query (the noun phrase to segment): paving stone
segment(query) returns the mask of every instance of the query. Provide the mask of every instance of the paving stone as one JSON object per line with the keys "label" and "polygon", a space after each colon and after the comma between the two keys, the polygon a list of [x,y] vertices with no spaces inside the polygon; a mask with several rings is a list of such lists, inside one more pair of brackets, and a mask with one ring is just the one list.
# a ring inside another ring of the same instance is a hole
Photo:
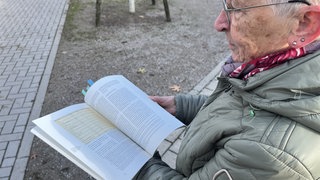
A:
{"label": "paving stone", "polygon": [[[8,90],[0,90],[0,98],[6,99],[10,92],[11,87],[7,87]],[[3,104],[3,102],[1,103],[0,101],[0,104]]]}
{"label": "paving stone", "polygon": [[31,133],[31,129],[35,126],[32,124],[28,126],[27,126],[25,130],[25,133],[20,146],[23,147],[30,147],[28,148],[20,148],[18,154],[17,158],[20,160],[21,159],[27,157],[28,159],[30,152],[32,143],[34,135]]}
{"label": "paving stone", "polygon": [[3,159],[2,166],[1,164],[2,169],[4,167],[9,167],[13,166],[16,158],[14,157],[10,158],[7,158]]}
{"label": "paving stone", "polygon": [[171,151],[167,151],[162,157],[162,160],[168,164],[171,168],[175,169],[176,165],[176,162],[177,154]]}
{"label": "paving stone", "polygon": [[20,144],[20,141],[10,141],[8,144],[8,146],[6,150],[6,152],[4,156],[5,158],[14,157],[17,155]]}
{"label": "paving stone", "polygon": [[23,82],[11,81],[7,81],[5,84],[5,86],[10,86],[21,85],[22,83]]}
{"label": "paving stone", "polygon": [[5,178],[9,177],[12,169],[12,167],[3,167],[5,168],[0,168],[0,178]]}
{"label": "paving stone", "polygon": [[27,96],[25,101],[27,102],[32,101],[35,99],[36,93],[37,92],[31,92],[26,94],[28,95]]}
{"label": "paving stone", "polygon": [[19,108],[23,107],[23,106],[25,99],[26,98],[17,98],[16,100],[15,98],[12,108]]}
{"label": "paving stone", "polygon": [[[0,75],[0,87],[4,87],[4,85],[6,81],[6,79],[2,79]],[[0,74],[4,73],[3,72],[1,68],[0,69]]]}
{"label": "paving stone", "polygon": [[33,106],[33,102],[25,102],[23,105],[24,108],[32,108]]}
{"label": "paving stone", "polygon": [[[7,148],[7,146],[8,142],[0,142],[0,150],[3,150]],[[1,163],[1,159],[0,161]]]}
{"label": "paving stone", "polygon": [[177,139],[172,145],[170,148],[170,152],[171,151],[175,153],[178,153],[179,151],[180,146],[182,141],[181,139]]}
{"label": "paving stone", "polygon": [[200,93],[200,94],[208,96],[210,96],[212,92],[212,90],[207,89],[203,89]]}
{"label": "paving stone", "polygon": [[206,88],[212,91],[216,88],[218,81],[215,79],[211,81],[207,87],[206,85]]}
{"label": "paving stone", "polygon": [[1,163],[4,158],[5,150],[0,150],[0,161]]}
{"label": "paving stone", "polygon": [[3,122],[17,119],[18,115],[0,115],[0,122]]}
{"label": "paving stone", "polygon": [[15,78],[19,75],[16,73],[12,73],[9,75],[9,79],[8,77],[7,82],[14,81],[17,79]]}
{"label": "paving stone", "polygon": [[14,133],[23,133],[25,129],[25,126],[15,126],[13,132]]}
{"label": "paving stone", "polygon": [[21,87],[20,83],[19,85],[12,86],[11,91],[10,89],[10,94],[17,94],[19,91]]}
{"label": "paving stone", "polygon": [[10,114],[15,115],[13,114],[18,114],[31,112],[31,107],[26,107],[28,108],[16,108],[11,110],[10,113]]}
{"label": "paving stone", "polygon": [[22,93],[28,93],[33,92],[37,92],[38,88],[36,87],[32,87],[31,89],[31,83],[28,88],[21,88],[19,92]]}
{"label": "paving stone", "polygon": [[23,113],[18,115],[20,116],[17,118],[16,126],[17,125],[18,126],[22,125],[26,125],[29,117],[30,113]]}
{"label": "paving stone", "polygon": [[172,143],[166,140],[164,140],[159,146],[157,150],[158,150],[160,155],[162,156],[169,148],[172,144]]}
{"label": "paving stone", "polygon": [[28,72],[28,68],[24,69],[20,69],[20,71],[18,75],[19,76],[26,76],[27,72]]}
{"label": "paving stone", "polygon": [[182,128],[179,128],[169,135],[166,139],[167,140],[170,142],[175,142],[175,141],[180,135],[183,131],[184,131],[185,127],[180,127]]}
{"label": "paving stone", "polygon": [[17,158],[12,171],[15,173],[12,173],[10,177],[11,179],[22,180],[24,179],[24,174],[28,160],[28,158],[26,157],[22,158]]}
{"label": "paving stone", "polygon": [[27,76],[25,77],[17,77],[17,81],[22,81],[29,80],[33,80],[33,76]]}
{"label": "paving stone", "polygon": [[30,72],[29,71],[28,76],[42,76],[43,74],[43,73],[41,70],[39,73],[38,69],[36,72]]}
{"label": "paving stone", "polygon": [[9,115],[9,113],[11,109],[11,107],[13,103],[5,105],[3,105],[1,107],[0,113],[0,117],[5,115]]}
{"label": "paving stone", "polygon": [[27,81],[23,81],[21,88],[24,89],[25,88],[29,88],[31,84],[32,80],[25,80]]}
{"label": "paving stone", "polygon": [[10,134],[0,135],[0,143],[3,142],[9,142],[7,141],[11,142],[9,141],[21,140],[22,138],[22,133],[13,133],[15,134]]}
{"label": "paving stone", "polygon": [[12,133],[15,126],[15,123],[17,122],[13,121],[6,121],[4,126],[1,132],[1,134],[7,134]]}
{"label": "paving stone", "polygon": [[35,76],[32,81],[33,84],[39,84],[41,80],[41,76]]}
{"label": "paving stone", "polygon": [[14,99],[19,98],[23,98],[28,94],[24,93],[21,93],[17,94],[9,94],[7,97],[7,99],[12,100],[12,103]]}
{"label": "paving stone", "polygon": [[30,73],[32,73],[36,72],[37,68],[37,66],[33,66],[28,64],[26,64],[30,66],[29,67],[27,75],[30,76]]}

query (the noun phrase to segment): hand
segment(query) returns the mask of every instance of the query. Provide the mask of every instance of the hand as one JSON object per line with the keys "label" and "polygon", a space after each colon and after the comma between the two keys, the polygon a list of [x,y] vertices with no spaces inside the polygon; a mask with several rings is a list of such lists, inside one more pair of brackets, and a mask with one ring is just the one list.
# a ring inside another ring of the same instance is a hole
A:
{"label": "hand", "polygon": [[174,96],[149,96],[150,99],[157,103],[167,111],[173,115],[177,114],[176,113],[176,107],[174,99]]}

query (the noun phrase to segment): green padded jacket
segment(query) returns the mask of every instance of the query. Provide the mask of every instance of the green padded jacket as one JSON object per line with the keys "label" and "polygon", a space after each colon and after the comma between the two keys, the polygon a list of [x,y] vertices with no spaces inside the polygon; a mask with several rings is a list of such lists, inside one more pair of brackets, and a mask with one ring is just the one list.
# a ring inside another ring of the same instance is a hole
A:
{"label": "green padded jacket", "polygon": [[176,169],[172,169],[168,166],[158,157],[154,157],[147,162],[137,175],[136,179],[181,179],[210,180],[214,179],[223,180],[232,179],[236,180],[293,179],[320,179],[320,51],[288,62],[263,72],[259,73],[245,81],[238,79],[220,77],[216,90],[207,99],[202,96],[178,95],[175,99],[177,107],[177,117],[188,126],[177,157]]}

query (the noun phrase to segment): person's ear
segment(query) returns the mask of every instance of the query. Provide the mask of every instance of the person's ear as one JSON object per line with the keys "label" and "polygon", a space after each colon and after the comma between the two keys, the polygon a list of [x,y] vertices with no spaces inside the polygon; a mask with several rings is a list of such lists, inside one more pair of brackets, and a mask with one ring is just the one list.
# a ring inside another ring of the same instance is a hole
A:
{"label": "person's ear", "polygon": [[290,46],[294,48],[298,48],[303,47],[320,37],[320,6],[313,5],[311,6],[307,6],[300,9],[298,18],[297,22],[294,26],[288,39],[289,42],[288,42]]}

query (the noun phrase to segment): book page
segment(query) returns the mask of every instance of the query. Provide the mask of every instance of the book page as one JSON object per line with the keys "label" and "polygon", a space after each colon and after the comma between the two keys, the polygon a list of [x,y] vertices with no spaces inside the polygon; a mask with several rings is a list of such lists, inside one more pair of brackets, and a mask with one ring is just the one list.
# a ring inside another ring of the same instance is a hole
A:
{"label": "book page", "polygon": [[142,91],[121,75],[115,75],[111,76],[108,76],[99,80],[92,85],[85,96],[85,102],[88,104],[105,117],[111,121],[123,132],[151,154],[153,154],[161,142],[172,132],[179,127],[183,126],[183,124],[173,116],[166,111],[156,103],[149,99],[149,97]]}
{"label": "book page", "polygon": [[56,112],[33,121],[37,125],[37,129],[33,130],[36,135],[40,133],[39,137],[56,149],[63,154],[77,164],[89,173],[104,179],[131,179],[151,156],[142,149],[113,125],[112,123],[103,117],[86,104],[78,104],[63,109]]}
{"label": "book page", "polygon": [[31,131],[34,134],[39,138],[45,142],[60,153],[61,154],[67,158],[72,162],[85,171],[89,174],[96,179],[100,180],[104,179],[92,169],[83,162],[77,157],[75,156],[71,153],[63,146],[53,138],[36,126],[37,127],[32,128]]}
{"label": "book page", "polygon": [[56,120],[55,122],[78,139],[84,143],[87,144],[93,141],[93,140],[106,133],[108,130],[115,129],[115,127],[111,122],[104,119],[101,115],[89,108],[85,109],[82,109],[78,111],[69,114]]}

